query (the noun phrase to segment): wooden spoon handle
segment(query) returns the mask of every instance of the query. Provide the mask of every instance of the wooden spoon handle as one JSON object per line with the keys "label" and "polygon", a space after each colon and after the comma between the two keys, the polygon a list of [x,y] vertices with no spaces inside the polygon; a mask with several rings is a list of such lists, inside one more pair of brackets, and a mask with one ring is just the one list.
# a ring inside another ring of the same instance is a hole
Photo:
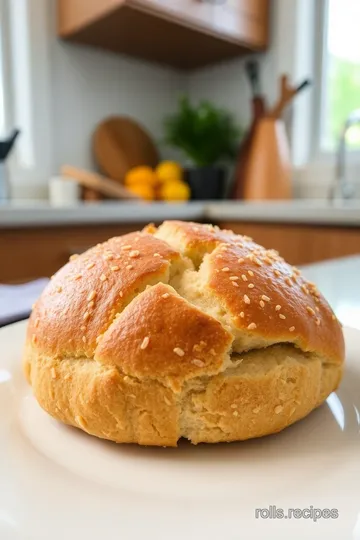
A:
{"label": "wooden spoon handle", "polygon": [[120,185],[116,182],[93,172],[67,165],[61,166],[61,173],[63,176],[73,178],[81,185],[99,192],[107,196],[120,199],[129,199],[138,200],[139,198]]}

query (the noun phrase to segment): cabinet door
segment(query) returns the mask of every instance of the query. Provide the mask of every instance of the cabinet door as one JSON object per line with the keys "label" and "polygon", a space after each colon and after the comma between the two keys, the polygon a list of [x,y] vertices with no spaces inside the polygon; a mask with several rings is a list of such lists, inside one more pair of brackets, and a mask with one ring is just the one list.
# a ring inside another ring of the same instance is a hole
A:
{"label": "cabinet door", "polygon": [[217,0],[213,0],[213,24],[217,31],[227,34],[230,37],[259,47],[263,47],[267,45],[268,37],[268,0]]}
{"label": "cabinet door", "polygon": [[360,249],[360,228],[336,227],[285,223],[279,224],[275,223],[223,222],[219,224],[221,228],[230,229],[236,233],[250,236],[258,243],[269,249],[276,249],[290,264],[301,265],[309,264],[335,258],[358,254]]}
{"label": "cabinet door", "polygon": [[19,283],[42,277],[49,277],[67,262],[70,256],[76,253],[81,253],[97,243],[106,241],[110,237],[121,235],[141,229],[144,224],[126,224],[110,225],[83,226],[56,228],[32,229],[1,229],[0,234],[0,283]]}
{"label": "cabinet door", "polygon": [[235,42],[244,43],[261,48],[267,46],[268,34],[267,30],[268,24],[268,0],[128,0],[131,5],[173,20],[178,20],[180,24],[185,24]]}

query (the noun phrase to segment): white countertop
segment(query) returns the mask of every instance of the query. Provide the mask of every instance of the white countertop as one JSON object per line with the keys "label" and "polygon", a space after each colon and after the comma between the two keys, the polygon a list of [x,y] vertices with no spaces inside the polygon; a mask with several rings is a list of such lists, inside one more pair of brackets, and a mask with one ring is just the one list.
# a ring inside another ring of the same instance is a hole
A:
{"label": "white countertop", "polygon": [[331,206],[328,201],[320,200],[295,200],[282,202],[230,202],[226,201],[212,202],[193,202],[180,204],[152,203],[109,202],[95,203],[81,203],[67,207],[53,207],[45,202],[33,201],[19,202],[6,205],[0,205],[0,228],[59,226],[87,224],[126,223],[137,223],[160,222],[166,219],[195,220],[214,222],[226,221],[251,222],[297,223],[360,227],[360,201],[341,202]]}
{"label": "white countertop", "polygon": [[263,202],[245,202],[221,201],[215,204],[206,204],[206,215],[214,221],[219,221],[223,220],[234,221],[288,223],[297,223],[351,226],[360,226],[360,201],[358,200],[337,202],[332,204],[327,200],[302,200]]}
{"label": "white countertop", "polygon": [[204,215],[204,204],[200,203],[173,204],[157,203],[133,203],[129,202],[123,203],[110,201],[99,203],[80,203],[73,206],[63,207],[54,207],[45,202],[24,202],[0,206],[0,228],[25,227],[60,226],[90,224],[108,224],[160,222],[167,219],[190,220],[202,220]]}
{"label": "white countertop", "polygon": [[356,328],[360,330],[360,256],[353,256],[319,263],[302,267],[302,270],[307,279],[316,283],[318,287],[330,304],[339,319],[344,326]]}

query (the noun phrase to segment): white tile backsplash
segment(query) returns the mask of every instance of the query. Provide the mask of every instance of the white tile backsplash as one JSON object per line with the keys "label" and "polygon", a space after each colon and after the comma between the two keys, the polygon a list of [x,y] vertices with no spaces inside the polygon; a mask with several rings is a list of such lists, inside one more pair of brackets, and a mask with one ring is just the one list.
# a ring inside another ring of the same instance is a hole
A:
{"label": "white tile backsplash", "polygon": [[158,142],[162,136],[162,118],[174,109],[178,93],[184,90],[185,77],[173,70],[144,63],[103,51],[56,41],[53,46],[53,68],[52,72],[53,90],[55,168],[59,168],[64,163],[91,168],[93,164],[91,144],[91,138],[97,124],[108,116],[115,115],[131,116],[139,121],[152,135]]}

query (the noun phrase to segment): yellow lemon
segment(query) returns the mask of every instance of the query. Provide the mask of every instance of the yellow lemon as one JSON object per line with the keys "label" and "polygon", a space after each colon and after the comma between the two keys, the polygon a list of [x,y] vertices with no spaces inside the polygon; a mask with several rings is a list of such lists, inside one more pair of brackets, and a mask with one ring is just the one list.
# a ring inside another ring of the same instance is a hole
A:
{"label": "yellow lemon", "polygon": [[160,198],[166,201],[170,202],[185,201],[189,200],[191,192],[189,187],[186,183],[178,181],[168,182],[161,186],[160,191]]}
{"label": "yellow lemon", "polygon": [[128,191],[138,196],[147,201],[153,201],[155,198],[155,193],[154,189],[151,185],[143,184],[134,184],[136,185],[131,185],[127,187]]}
{"label": "yellow lemon", "polygon": [[158,165],[156,169],[156,173],[160,182],[163,183],[174,181],[183,181],[183,170],[181,166],[177,162],[169,161],[163,161]]}
{"label": "yellow lemon", "polygon": [[145,166],[137,166],[128,171],[125,177],[125,185],[128,187],[138,185],[145,185],[154,187],[158,185],[159,181],[157,176],[151,167]]}

